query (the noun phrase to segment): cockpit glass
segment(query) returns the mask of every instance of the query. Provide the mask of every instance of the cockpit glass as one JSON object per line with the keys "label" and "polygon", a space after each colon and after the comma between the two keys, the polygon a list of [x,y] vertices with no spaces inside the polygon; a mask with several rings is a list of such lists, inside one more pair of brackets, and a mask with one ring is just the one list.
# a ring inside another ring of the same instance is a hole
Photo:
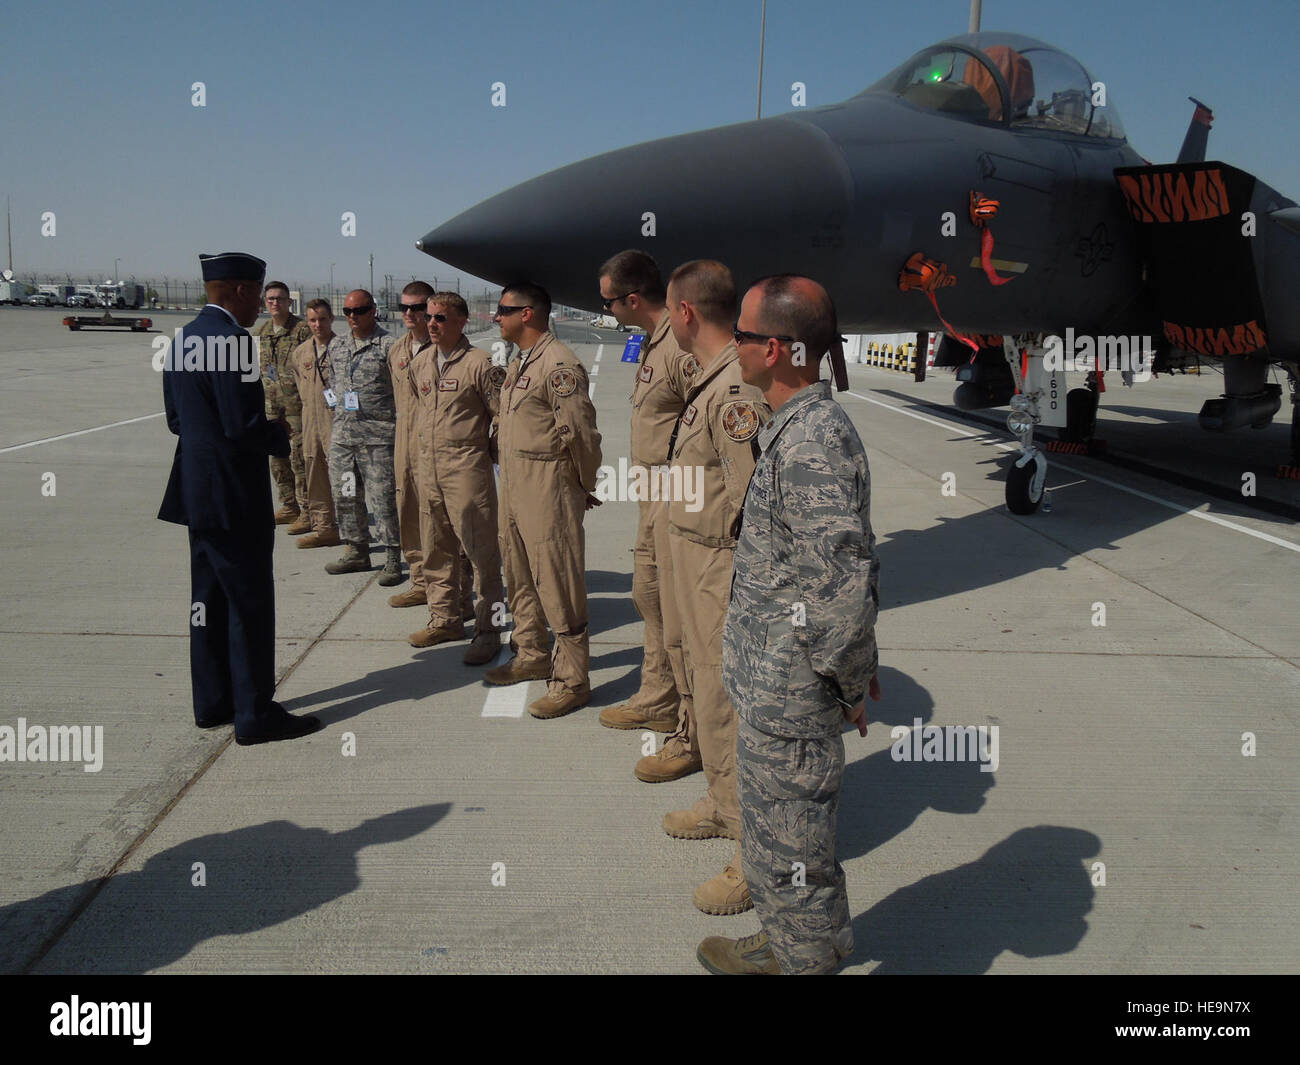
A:
{"label": "cockpit glass", "polygon": [[1117,112],[1106,104],[1104,86],[1093,84],[1082,66],[1066,54],[1028,38],[1008,37],[1017,47],[999,41],[996,35],[978,34],[963,38],[961,47],[943,43],[924,50],[866,90],[899,96],[918,107],[965,119],[1006,124],[1021,130],[1038,129],[1104,138],[1124,139],[1124,131]]}
{"label": "cockpit glass", "polygon": [[1032,128],[1109,138],[1123,138],[1124,134],[1117,112],[1105,103],[1105,86],[1101,83],[1094,84],[1080,65],[1067,55],[1051,49],[1032,48],[1020,53],[1033,70],[1031,100],[1026,100],[1024,108],[1013,111],[1012,126],[1022,129]]}
{"label": "cockpit glass", "polygon": [[1002,103],[994,78],[985,67],[983,61],[964,51],[938,46],[919,54],[875,84],[868,91],[882,91],[901,96],[918,107],[967,118],[1001,121]]}

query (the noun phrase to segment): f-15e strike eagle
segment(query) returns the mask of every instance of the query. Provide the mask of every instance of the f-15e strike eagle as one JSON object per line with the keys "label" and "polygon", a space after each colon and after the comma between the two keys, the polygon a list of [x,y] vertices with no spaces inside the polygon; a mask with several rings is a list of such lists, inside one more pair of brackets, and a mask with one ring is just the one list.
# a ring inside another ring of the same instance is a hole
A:
{"label": "f-15e strike eagle", "polygon": [[957,366],[956,404],[965,409],[1012,405],[1008,423],[1023,447],[1007,478],[1007,503],[1018,514],[1038,509],[1047,461],[1032,439],[1036,424],[1063,424],[1067,439],[1088,440],[1095,426],[1100,374],[1067,395],[1046,354],[1052,337],[1151,338],[1150,368],[1159,375],[1197,361],[1222,363],[1225,390],[1199,413],[1203,428],[1218,431],[1267,426],[1282,406],[1282,384],[1269,381],[1272,366],[1285,370],[1292,395],[1291,464],[1300,465],[1300,297],[1300,207],[1246,172],[1204,158],[1211,113],[1198,103],[1177,163],[1152,166],[1128,145],[1119,116],[1099,83],[1077,60],[1042,41],[1008,32],[960,35],[924,49],[861,93],[840,103],[639,144],[563,167],[498,194],[431,231],[416,246],[439,260],[498,283],[528,277],[545,285],[558,302],[594,309],[597,266],[623,247],[644,246],[666,269],[702,256],[726,262],[741,285],[768,273],[802,272],[825,285],[837,305],[841,330],[867,333],[944,331],[936,365]]}

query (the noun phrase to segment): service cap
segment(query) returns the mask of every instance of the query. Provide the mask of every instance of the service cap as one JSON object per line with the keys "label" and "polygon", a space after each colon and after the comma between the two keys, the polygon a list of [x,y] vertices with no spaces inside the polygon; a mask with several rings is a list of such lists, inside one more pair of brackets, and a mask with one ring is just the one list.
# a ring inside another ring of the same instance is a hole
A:
{"label": "service cap", "polygon": [[244,253],[226,252],[213,255],[200,253],[199,257],[203,281],[243,281],[264,279],[266,271],[266,262],[254,256]]}

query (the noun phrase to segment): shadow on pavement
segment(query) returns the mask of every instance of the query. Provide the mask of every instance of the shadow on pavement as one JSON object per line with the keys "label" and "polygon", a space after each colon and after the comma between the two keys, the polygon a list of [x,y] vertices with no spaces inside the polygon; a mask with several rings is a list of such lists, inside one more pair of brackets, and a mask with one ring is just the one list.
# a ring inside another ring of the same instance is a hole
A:
{"label": "shadow on pavement", "polygon": [[1084,916],[1091,910],[1095,891],[1085,861],[1100,852],[1101,842],[1091,831],[1057,826],[1037,826],[1017,831],[975,861],[923,879],[897,891],[854,919],[855,951],[852,962],[880,961],[873,974],[938,973],[986,973],[1003,950],[1034,958],[1074,951],[1089,929]]}
{"label": "shadow on pavement", "polygon": [[[31,964],[39,946],[89,894],[94,905],[57,938],[56,945],[67,942],[60,966],[70,972],[145,973],[183,958],[199,944],[213,937],[246,934],[295,918],[355,890],[360,884],[357,858],[361,848],[409,839],[433,826],[447,814],[452,804],[440,803],[399,810],[366,821],[338,834],[320,828],[304,828],[283,820],[198,837],[153,856],[139,871],[70,886],[0,909],[0,942],[5,943],[3,971],[16,972]],[[206,886],[195,886],[195,863],[202,863]],[[8,950],[20,938],[30,945],[22,956]]]}

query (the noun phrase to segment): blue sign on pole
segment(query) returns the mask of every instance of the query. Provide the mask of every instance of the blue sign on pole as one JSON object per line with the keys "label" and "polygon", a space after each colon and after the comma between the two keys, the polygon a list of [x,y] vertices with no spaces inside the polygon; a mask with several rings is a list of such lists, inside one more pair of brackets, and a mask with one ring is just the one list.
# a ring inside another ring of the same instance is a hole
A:
{"label": "blue sign on pole", "polygon": [[639,333],[628,336],[621,359],[622,362],[629,362],[634,363],[639,362],[641,353],[642,344],[645,338],[645,334]]}

